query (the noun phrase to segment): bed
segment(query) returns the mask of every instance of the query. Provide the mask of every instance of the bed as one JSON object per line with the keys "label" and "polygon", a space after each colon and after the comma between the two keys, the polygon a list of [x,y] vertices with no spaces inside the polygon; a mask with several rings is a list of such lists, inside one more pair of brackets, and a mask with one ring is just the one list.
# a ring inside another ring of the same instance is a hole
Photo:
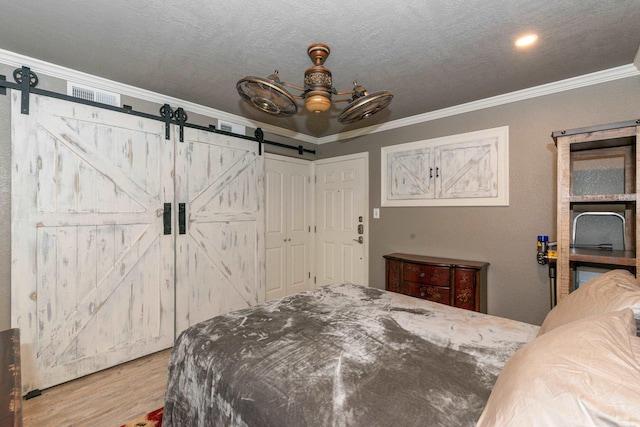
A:
{"label": "bed", "polygon": [[[170,358],[163,426],[409,426],[582,425],[566,423],[564,417],[575,420],[572,404],[557,396],[563,396],[547,384],[564,387],[564,372],[555,357],[541,357],[537,349],[541,341],[544,355],[557,339],[572,352],[576,342],[571,339],[593,339],[581,336],[581,331],[592,331],[579,322],[595,320],[581,312],[573,321],[562,317],[542,326],[545,335],[538,337],[542,329],[538,326],[465,310],[381,290],[349,284],[327,286],[210,319],[189,328],[178,337]],[[634,312],[630,309],[614,311],[608,308],[601,313],[611,328],[618,327],[621,343],[629,342],[628,352],[620,355],[630,372],[619,369],[605,377],[613,393],[595,404],[597,410],[614,400],[614,414],[601,420],[616,421],[611,425],[639,425],[640,419],[640,364],[640,338],[635,337]],[[579,391],[572,390],[575,410],[585,412]],[[543,423],[535,424],[540,408],[552,407]],[[640,316],[640,287],[637,287],[637,309]],[[547,367],[536,362],[540,359],[550,362]],[[626,381],[612,380],[623,374]]]}

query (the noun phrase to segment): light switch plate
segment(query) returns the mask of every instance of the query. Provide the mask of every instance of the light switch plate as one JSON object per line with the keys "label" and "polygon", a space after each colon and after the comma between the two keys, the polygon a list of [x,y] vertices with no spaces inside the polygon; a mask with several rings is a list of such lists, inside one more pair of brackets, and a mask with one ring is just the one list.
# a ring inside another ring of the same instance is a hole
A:
{"label": "light switch plate", "polygon": [[375,219],[379,219],[380,217],[380,209],[378,208],[373,208],[373,218]]}

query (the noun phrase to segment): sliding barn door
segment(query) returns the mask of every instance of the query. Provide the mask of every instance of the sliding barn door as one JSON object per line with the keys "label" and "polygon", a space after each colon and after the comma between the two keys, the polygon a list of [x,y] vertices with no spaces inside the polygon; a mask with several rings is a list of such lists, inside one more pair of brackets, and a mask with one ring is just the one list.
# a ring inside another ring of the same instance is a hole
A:
{"label": "sliding barn door", "polygon": [[163,234],[163,205],[173,201],[173,141],[165,140],[163,123],[59,100],[31,95],[29,115],[20,114],[20,93],[12,91],[12,326],[21,328],[23,392],[47,387],[172,346],[174,336],[174,236]]}
{"label": "sliding barn door", "polygon": [[186,128],[183,142],[176,141],[176,206],[179,212],[180,204],[184,204],[185,226],[182,234],[177,234],[176,333],[180,332],[189,326],[222,313],[250,306],[263,301],[265,297],[264,272],[264,190],[263,186],[264,156],[258,155],[258,144],[252,141]]}

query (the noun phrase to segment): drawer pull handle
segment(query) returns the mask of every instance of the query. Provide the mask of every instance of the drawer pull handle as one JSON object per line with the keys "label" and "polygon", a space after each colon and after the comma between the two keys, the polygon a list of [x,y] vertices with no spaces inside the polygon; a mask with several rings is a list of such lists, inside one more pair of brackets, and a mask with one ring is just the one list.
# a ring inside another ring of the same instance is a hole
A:
{"label": "drawer pull handle", "polygon": [[420,295],[421,297],[425,297],[425,295],[426,295],[424,291],[421,291]]}
{"label": "drawer pull handle", "polygon": [[425,277],[425,273],[423,272],[421,272],[420,275],[421,278],[424,278]]}

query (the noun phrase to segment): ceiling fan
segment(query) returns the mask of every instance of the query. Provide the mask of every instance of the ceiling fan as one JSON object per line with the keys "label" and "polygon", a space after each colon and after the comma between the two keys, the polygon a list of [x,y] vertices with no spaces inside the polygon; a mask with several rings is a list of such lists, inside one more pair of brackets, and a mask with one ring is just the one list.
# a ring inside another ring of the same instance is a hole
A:
{"label": "ceiling fan", "polygon": [[[393,96],[389,91],[382,91],[371,93],[354,81],[354,88],[349,91],[338,91],[333,87],[331,71],[323,65],[330,53],[330,47],[324,44],[317,43],[309,46],[307,52],[314,65],[305,71],[304,86],[299,86],[280,81],[277,70],[266,78],[250,76],[240,79],[236,85],[236,89],[243,100],[259,110],[277,117],[289,117],[295,115],[298,111],[298,106],[296,100],[304,100],[305,109],[317,114],[323,113],[330,109],[332,103],[343,102],[348,102],[347,106],[340,112],[338,119],[340,123],[347,124],[367,118],[388,107],[392,100]],[[351,98],[339,99],[332,99],[332,95],[351,95]],[[300,91],[301,95],[292,95],[286,87]]]}

